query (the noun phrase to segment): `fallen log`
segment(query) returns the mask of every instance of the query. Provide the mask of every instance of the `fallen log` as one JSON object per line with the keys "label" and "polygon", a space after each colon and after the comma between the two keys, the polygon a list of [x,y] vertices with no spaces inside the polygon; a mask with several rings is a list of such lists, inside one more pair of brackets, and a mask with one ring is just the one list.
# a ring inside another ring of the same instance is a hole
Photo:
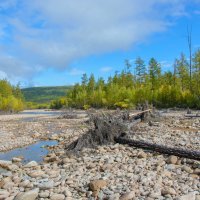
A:
{"label": "fallen log", "polygon": [[185,114],[184,116],[189,118],[193,118],[198,117],[196,118],[200,117],[200,114],[198,113],[196,114]]}
{"label": "fallen log", "polygon": [[173,155],[186,158],[197,160],[200,160],[200,151],[190,150],[178,148],[165,146],[151,143],[143,141],[132,140],[121,137],[117,137],[116,139],[115,137],[115,142],[119,143],[120,144],[127,144],[127,145],[136,147],[140,148],[157,152],[164,154]]}

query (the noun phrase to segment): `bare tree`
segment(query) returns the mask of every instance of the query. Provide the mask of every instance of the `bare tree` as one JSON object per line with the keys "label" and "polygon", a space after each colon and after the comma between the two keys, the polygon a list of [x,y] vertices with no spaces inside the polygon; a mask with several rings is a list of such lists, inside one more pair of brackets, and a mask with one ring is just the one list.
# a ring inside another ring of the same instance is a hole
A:
{"label": "bare tree", "polygon": [[190,80],[190,90],[192,90],[192,82],[191,84],[192,76],[192,25],[189,30],[189,28],[187,25],[187,39],[189,51],[189,66]]}

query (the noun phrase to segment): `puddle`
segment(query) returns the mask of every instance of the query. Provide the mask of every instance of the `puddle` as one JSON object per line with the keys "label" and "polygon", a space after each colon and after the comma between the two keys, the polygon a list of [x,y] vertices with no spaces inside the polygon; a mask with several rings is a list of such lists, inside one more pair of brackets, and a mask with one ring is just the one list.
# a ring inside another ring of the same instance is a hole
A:
{"label": "puddle", "polygon": [[42,147],[47,146],[53,146],[58,144],[58,142],[53,140],[49,140],[51,141],[40,141],[36,143],[25,147],[19,148],[5,152],[0,152],[0,160],[12,160],[13,157],[22,156],[24,157],[23,163],[28,163],[28,162],[33,160],[37,162],[41,162],[43,161],[43,157],[47,155],[48,154],[48,150],[45,148]]}

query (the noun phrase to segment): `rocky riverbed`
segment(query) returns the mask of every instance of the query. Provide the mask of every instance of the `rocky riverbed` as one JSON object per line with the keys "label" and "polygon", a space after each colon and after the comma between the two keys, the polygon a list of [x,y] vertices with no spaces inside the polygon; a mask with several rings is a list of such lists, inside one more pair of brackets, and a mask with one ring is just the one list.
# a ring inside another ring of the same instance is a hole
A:
{"label": "rocky riverbed", "polygon": [[[40,120],[36,122],[27,122],[27,128],[29,123],[33,126],[30,130],[39,132],[37,139],[47,137],[58,141],[58,145],[49,147],[49,154],[44,158],[44,162],[40,163],[33,161],[26,164],[22,164],[22,158],[18,157],[11,160],[13,161],[0,161],[0,199],[13,200],[32,200],[37,199],[44,200],[48,199],[55,200],[84,200],[88,199],[129,200],[152,200],[156,199],[161,200],[200,200],[200,162],[198,161],[160,154],[117,144],[105,146],[100,146],[95,149],[83,149],[81,153],[77,156],[67,153],[65,150],[66,145],[73,141],[83,134],[87,131],[87,123],[82,119],[57,119],[54,115]],[[199,119],[186,119],[182,112],[172,112],[169,114],[163,114],[159,121],[147,122],[138,124],[134,129],[135,134],[131,136],[135,139],[140,139],[165,145],[174,146],[178,146],[191,149],[200,150],[200,136]],[[13,134],[14,138],[20,134],[14,133],[17,129],[19,133],[21,128],[26,127],[25,122],[20,122],[22,124],[12,132],[11,126],[7,129],[1,124],[1,130],[11,130],[8,135]],[[23,129],[25,138],[28,134]],[[49,121],[52,126],[48,128]]]}

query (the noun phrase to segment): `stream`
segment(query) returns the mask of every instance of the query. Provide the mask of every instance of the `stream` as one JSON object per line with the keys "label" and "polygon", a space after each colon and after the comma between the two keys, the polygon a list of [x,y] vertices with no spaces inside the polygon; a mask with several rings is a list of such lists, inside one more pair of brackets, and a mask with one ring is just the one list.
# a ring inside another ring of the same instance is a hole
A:
{"label": "stream", "polygon": [[45,146],[53,146],[57,145],[58,142],[54,140],[49,140],[45,141],[39,141],[36,143],[20,148],[15,149],[5,152],[0,152],[0,160],[12,160],[13,157],[17,157],[21,156],[24,158],[22,162],[25,163],[29,162],[33,160],[37,162],[41,162],[43,161],[43,157],[47,155],[48,153],[48,149],[45,148]]}

